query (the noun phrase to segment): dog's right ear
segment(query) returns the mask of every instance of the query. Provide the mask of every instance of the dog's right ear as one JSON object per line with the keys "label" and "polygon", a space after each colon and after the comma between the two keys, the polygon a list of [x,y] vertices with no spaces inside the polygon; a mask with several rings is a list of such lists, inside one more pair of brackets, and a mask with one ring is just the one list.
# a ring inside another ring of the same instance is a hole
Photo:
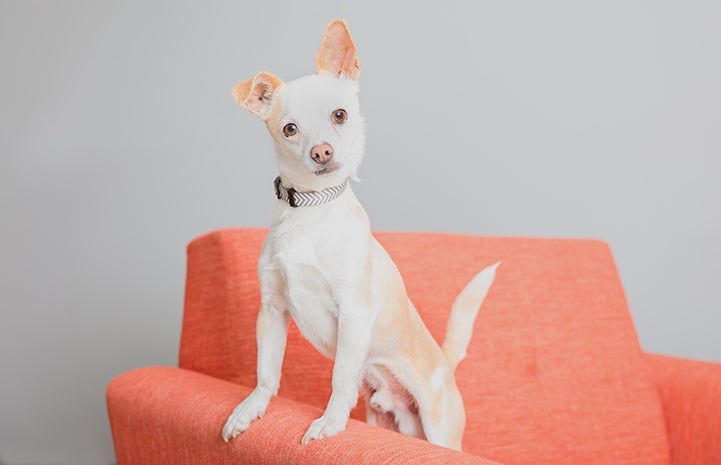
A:
{"label": "dog's right ear", "polygon": [[231,89],[231,93],[238,104],[243,106],[249,111],[257,115],[264,121],[267,115],[267,111],[270,107],[271,102],[276,91],[283,83],[281,79],[267,72],[260,72],[250,79],[240,83]]}

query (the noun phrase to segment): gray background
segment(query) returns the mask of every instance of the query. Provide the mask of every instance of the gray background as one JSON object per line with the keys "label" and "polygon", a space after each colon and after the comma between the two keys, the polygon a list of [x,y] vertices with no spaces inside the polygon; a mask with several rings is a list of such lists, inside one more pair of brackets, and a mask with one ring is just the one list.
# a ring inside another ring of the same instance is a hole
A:
{"label": "gray background", "polygon": [[114,461],[104,405],[104,387],[113,375],[140,365],[176,363],[182,305],[186,242],[217,227],[267,224],[273,198],[269,187],[276,173],[270,140],[261,122],[235,105],[228,92],[232,85],[264,69],[289,79],[314,72],[314,58],[325,25],[334,17],[345,16],[360,50],[362,106],[368,121],[367,155],[356,190],[377,229],[456,232],[493,235],[603,238],[613,247],[642,344],[646,350],[721,362],[721,247],[720,243],[721,57],[720,3],[695,1],[525,2],[230,2],[0,2],[0,462],[12,464],[105,464]]}

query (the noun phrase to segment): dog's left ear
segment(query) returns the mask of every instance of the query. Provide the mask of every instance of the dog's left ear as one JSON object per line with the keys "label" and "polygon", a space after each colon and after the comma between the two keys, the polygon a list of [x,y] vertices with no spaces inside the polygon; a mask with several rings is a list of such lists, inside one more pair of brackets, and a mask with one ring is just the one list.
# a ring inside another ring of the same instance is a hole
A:
{"label": "dog's left ear", "polygon": [[272,100],[274,94],[283,83],[281,79],[270,73],[264,72],[260,72],[251,79],[241,82],[231,89],[231,93],[238,104],[243,106],[249,111],[257,115],[265,121],[268,109]]}
{"label": "dog's left ear", "polygon": [[319,74],[331,74],[337,77],[344,75],[356,81],[357,81],[360,73],[359,61],[356,47],[352,39],[347,26],[344,20],[338,19],[329,24],[322,39],[319,51],[317,56],[316,63]]}

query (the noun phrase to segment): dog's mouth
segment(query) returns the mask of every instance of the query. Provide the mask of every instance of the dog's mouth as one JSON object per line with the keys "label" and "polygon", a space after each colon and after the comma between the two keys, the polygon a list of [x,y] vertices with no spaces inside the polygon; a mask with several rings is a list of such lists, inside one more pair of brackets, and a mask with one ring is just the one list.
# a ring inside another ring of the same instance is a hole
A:
{"label": "dog's mouth", "polygon": [[314,175],[320,176],[327,175],[333,173],[338,170],[340,166],[334,163],[323,167],[322,169],[314,171]]}

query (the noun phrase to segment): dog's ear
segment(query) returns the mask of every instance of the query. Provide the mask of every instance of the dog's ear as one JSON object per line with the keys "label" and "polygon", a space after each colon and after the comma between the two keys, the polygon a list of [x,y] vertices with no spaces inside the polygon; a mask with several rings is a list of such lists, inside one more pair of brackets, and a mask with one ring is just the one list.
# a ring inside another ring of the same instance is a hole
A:
{"label": "dog's ear", "polygon": [[329,24],[322,39],[319,51],[317,56],[316,63],[319,74],[331,74],[337,77],[344,74],[357,82],[360,72],[360,66],[356,47],[352,39],[347,26],[344,20],[338,19]]}
{"label": "dog's ear", "polygon": [[275,92],[284,83],[281,79],[267,72],[260,72],[250,79],[240,83],[231,89],[231,93],[238,104],[243,106],[249,111],[259,116],[264,119]]}

